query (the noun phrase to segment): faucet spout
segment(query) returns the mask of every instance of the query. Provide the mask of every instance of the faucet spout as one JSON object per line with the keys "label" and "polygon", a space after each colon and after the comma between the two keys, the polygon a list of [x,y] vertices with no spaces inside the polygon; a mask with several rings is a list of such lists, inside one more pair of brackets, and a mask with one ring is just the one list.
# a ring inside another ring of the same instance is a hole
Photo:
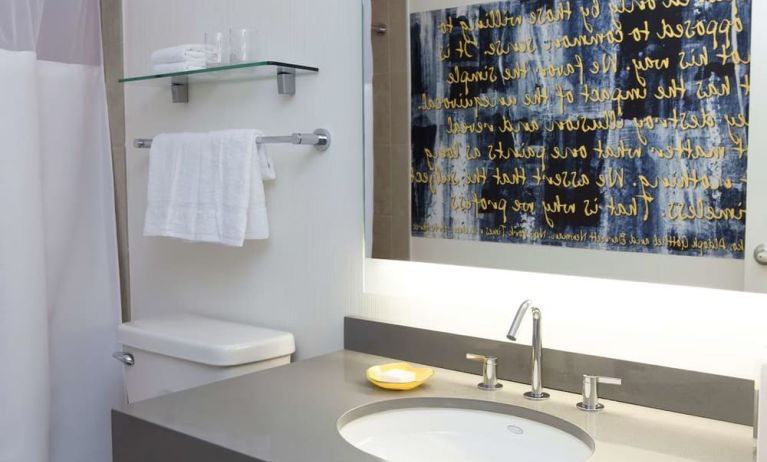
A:
{"label": "faucet spout", "polygon": [[523,319],[527,311],[532,305],[532,300],[525,300],[519,307],[514,318],[507,334],[507,338],[512,341],[516,342],[517,333],[521,325]]}
{"label": "faucet spout", "polygon": [[542,391],[542,351],[541,328],[542,313],[540,309],[533,306],[532,301],[526,300],[520,305],[509,329],[507,336],[508,339],[516,342],[517,338],[517,334],[526,313],[529,309],[532,314],[533,321],[532,350],[531,391],[524,393],[525,397],[532,400],[544,400],[549,398],[549,394]]}

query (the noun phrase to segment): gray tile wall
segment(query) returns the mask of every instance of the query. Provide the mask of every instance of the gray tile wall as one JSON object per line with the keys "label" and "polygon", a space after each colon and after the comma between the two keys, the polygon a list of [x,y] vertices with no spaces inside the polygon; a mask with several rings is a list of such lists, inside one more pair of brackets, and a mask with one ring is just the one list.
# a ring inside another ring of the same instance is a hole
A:
{"label": "gray tile wall", "polygon": [[122,0],[101,0],[101,16],[103,59],[108,109],[111,144],[117,232],[120,284],[123,323],[130,320],[130,286],[127,217],[127,192],[125,126],[123,85],[117,81],[123,74]]}
{"label": "gray tile wall", "polygon": [[374,197],[373,258],[409,260],[410,218],[410,159],[409,144],[410,106],[409,89],[407,23],[407,0],[372,0],[372,24],[382,23],[388,27],[388,32],[382,35],[372,33],[374,75],[373,79],[374,131],[373,137],[374,155]]}

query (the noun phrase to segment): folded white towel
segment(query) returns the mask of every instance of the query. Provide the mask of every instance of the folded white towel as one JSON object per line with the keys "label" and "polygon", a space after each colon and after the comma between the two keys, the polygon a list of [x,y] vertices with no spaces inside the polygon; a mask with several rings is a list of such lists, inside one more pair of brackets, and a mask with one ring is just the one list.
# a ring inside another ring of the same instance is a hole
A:
{"label": "folded white towel", "polygon": [[151,56],[151,60],[153,64],[165,64],[183,62],[188,60],[201,61],[205,62],[208,56],[209,48],[202,44],[186,44],[160,49],[153,52]]}
{"label": "folded white towel", "polygon": [[242,246],[248,223],[253,185],[261,184],[261,190],[259,204],[263,206],[262,227],[266,225],[266,211],[262,185],[259,177],[257,182],[252,178],[257,169],[260,174],[260,164],[256,155],[256,130],[226,130],[206,134],[194,133],[160,134],[154,138],[150,153],[148,196],[145,220],[144,235],[173,237],[193,241],[210,242],[233,246]]}
{"label": "folded white towel", "polygon": [[187,61],[189,62],[184,62],[161,64],[153,64],[153,71],[158,74],[172,73],[177,72],[181,72],[195,70],[205,69],[206,65],[204,61]]}

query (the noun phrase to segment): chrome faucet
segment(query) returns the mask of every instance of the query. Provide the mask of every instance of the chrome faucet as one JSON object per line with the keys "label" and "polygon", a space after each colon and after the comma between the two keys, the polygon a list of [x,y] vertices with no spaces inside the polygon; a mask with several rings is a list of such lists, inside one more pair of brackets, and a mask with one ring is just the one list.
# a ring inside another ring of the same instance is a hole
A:
{"label": "chrome faucet", "polygon": [[522,303],[518,309],[506,337],[510,340],[516,342],[517,333],[520,327],[525,314],[530,309],[532,313],[533,321],[532,350],[532,358],[531,391],[524,393],[525,397],[532,400],[545,400],[551,396],[547,393],[542,391],[541,369],[542,365],[541,321],[542,315],[539,308],[532,306],[532,301],[528,300]]}

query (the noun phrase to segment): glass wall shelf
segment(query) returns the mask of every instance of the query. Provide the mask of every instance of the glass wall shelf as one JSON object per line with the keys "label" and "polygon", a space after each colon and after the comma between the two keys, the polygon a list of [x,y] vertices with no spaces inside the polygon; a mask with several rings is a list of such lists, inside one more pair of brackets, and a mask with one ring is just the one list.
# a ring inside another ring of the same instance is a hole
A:
{"label": "glass wall shelf", "polygon": [[188,103],[188,88],[190,83],[204,83],[248,80],[273,77],[277,79],[279,94],[288,95],[295,95],[295,77],[297,73],[315,73],[320,71],[315,67],[275,61],[260,61],[210,67],[196,70],[159,74],[152,74],[130,77],[125,77],[119,80],[122,83],[137,82],[167,84],[171,85],[172,99],[174,103]]}

